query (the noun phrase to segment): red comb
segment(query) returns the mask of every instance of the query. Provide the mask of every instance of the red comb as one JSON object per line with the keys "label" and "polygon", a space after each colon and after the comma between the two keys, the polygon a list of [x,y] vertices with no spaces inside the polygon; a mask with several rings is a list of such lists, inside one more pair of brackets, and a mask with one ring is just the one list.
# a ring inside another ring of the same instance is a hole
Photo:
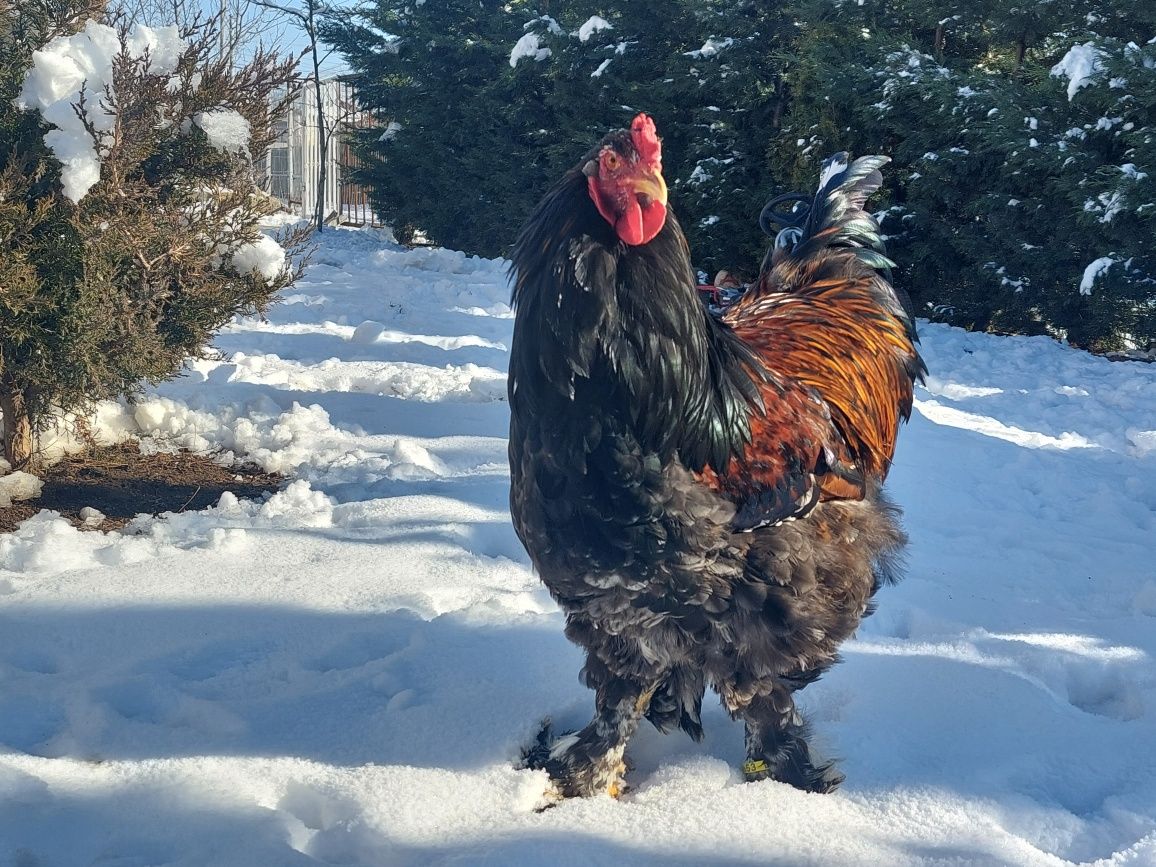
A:
{"label": "red comb", "polygon": [[631,123],[631,135],[634,145],[640,156],[645,162],[657,164],[661,162],[661,144],[657,135],[655,123],[646,113],[639,113]]}

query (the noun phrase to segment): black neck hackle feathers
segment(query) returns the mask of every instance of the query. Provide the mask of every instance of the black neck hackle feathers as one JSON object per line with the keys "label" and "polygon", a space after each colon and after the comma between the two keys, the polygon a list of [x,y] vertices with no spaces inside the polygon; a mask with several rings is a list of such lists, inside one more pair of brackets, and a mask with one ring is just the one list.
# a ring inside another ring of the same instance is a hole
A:
{"label": "black neck hackle feathers", "polygon": [[510,400],[534,412],[546,412],[558,419],[625,412],[642,446],[669,460],[675,452],[689,468],[722,467],[749,437],[748,416],[761,399],[754,381],[761,377],[759,361],[729,330],[713,319],[698,299],[687,243],[673,213],[655,240],[638,248],[621,243],[587,196],[585,174],[575,168],[541,201],[511,253],[517,351],[510,363]]}

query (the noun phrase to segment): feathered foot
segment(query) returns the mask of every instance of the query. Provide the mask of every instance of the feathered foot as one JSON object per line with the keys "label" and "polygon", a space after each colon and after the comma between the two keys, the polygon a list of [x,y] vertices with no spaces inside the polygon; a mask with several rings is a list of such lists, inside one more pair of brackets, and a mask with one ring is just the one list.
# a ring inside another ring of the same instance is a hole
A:
{"label": "feathered foot", "polygon": [[743,766],[744,781],[753,782],[765,779],[774,779],[804,791],[826,794],[835,790],[845,781],[845,775],[836,768],[834,761],[816,762],[804,735],[784,733],[784,739],[774,751],[758,749],[752,752],[748,747],[748,757]]}
{"label": "feathered foot", "polygon": [[755,697],[737,713],[745,722],[746,760],[743,766],[744,779],[749,782],[771,779],[786,783],[804,791],[826,793],[834,791],[845,779],[845,775],[837,770],[833,761],[818,761],[809,746],[810,729],[794,706],[792,694],[797,688],[793,683],[777,683],[769,692]]}
{"label": "feathered foot", "polygon": [[660,681],[645,686],[617,677],[610,677],[595,690],[596,713],[590,723],[579,731],[567,733],[552,739],[549,721],[545,722],[533,746],[523,751],[523,767],[546,770],[551,779],[544,808],[570,797],[585,797],[605,793],[616,799],[625,791],[624,777],[627,768],[624,756],[627,743],[637,728]]}
{"label": "feathered foot", "polygon": [[593,748],[598,745],[598,739],[592,736],[591,725],[579,732],[565,732],[554,738],[551,720],[546,719],[532,744],[523,749],[519,768],[545,770],[551,779],[538,810],[542,811],[559,803],[566,798],[590,796],[605,793],[616,799],[626,790],[624,776],[628,769],[624,758],[625,744],[618,745],[598,756]]}

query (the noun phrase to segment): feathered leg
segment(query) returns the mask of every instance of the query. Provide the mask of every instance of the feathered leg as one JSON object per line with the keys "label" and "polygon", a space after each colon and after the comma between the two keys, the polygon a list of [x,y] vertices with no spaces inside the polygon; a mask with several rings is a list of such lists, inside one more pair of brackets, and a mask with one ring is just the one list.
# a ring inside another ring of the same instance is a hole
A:
{"label": "feathered leg", "polygon": [[703,669],[679,665],[671,670],[654,693],[645,714],[648,721],[665,734],[678,726],[697,742],[704,737],[701,720],[701,705],[705,686]]}
{"label": "feathered leg", "polygon": [[546,794],[547,802],[556,802],[569,797],[584,797],[602,793],[617,797],[623,790],[623,779],[626,769],[624,757],[627,742],[634,733],[658,684],[643,685],[617,677],[611,677],[596,688],[596,712],[590,723],[579,731],[564,735],[550,743],[548,728],[539,738],[539,743],[525,753],[524,767],[547,770],[552,784]]}
{"label": "feathered leg", "polygon": [[835,790],[846,778],[830,762],[818,761],[812,752],[808,742],[810,732],[809,727],[794,705],[793,692],[815,679],[819,673],[805,672],[796,677],[780,679],[760,684],[756,692],[740,695],[732,690],[721,690],[724,702],[733,717],[742,719],[745,723],[746,760],[743,767],[744,777],[748,782],[771,778],[806,791],[825,793]]}

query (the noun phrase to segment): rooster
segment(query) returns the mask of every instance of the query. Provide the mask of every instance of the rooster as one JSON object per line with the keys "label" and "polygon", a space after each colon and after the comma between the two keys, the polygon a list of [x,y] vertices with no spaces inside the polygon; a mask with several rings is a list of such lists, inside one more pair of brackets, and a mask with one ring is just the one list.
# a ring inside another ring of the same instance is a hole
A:
{"label": "rooster", "polygon": [[676,727],[701,740],[701,701],[709,683],[731,716],[745,722],[745,780],[775,779],[812,792],[830,792],[844,776],[813,753],[793,696],[837,661],[837,650],[871,609],[873,593],[894,577],[904,541],[897,510],[880,491],[892,460],[900,420],[910,416],[914,382],[924,371],[911,321],[890,282],[878,226],[862,207],[881,182],[882,157],[828,159],[808,215],[780,232],[754,287],[719,319],[697,299],[687,242],[668,204],[656,125],[641,113],[628,129],[610,133],[545,195],[518,238],[510,264],[516,315],[509,371],[511,510],[515,529],[544,584],[565,612],[565,634],[587,653],[581,679],[595,692],[595,716],[582,730],[553,738],[545,727],[524,763],[549,772],[547,800],[623,791],[626,744],[644,717],[664,733]]}

